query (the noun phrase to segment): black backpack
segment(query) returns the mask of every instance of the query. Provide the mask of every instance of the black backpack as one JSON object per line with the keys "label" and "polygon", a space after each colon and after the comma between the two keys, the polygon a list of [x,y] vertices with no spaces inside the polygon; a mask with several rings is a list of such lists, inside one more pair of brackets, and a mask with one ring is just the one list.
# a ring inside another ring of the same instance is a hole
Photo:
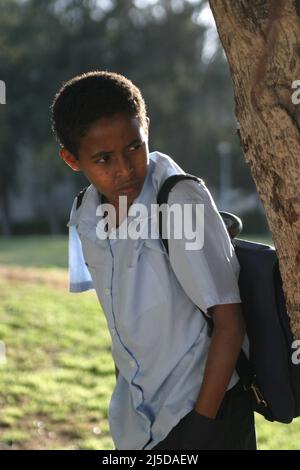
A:
{"label": "black backpack", "polygon": [[[290,326],[290,322],[286,309],[286,305],[276,252],[273,247],[236,238],[242,228],[241,220],[229,212],[220,212],[231,238],[240,265],[239,286],[242,305],[250,347],[249,361],[242,349],[237,362],[236,370],[245,389],[251,389],[253,393],[253,409],[264,416],[268,420],[289,423],[296,417],[300,415],[300,352],[298,344],[294,339]],[[165,180],[160,189],[157,198],[157,204],[167,204],[169,192],[177,182],[183,179],[192,179],[200,182],[198,177],[188,174],[171,176]],[[168,239],[162,237],[163,229],[162,211],[159,215],[159,230],[160,236],[168,254]],[[203,314],[212,331],[213,321]]]}

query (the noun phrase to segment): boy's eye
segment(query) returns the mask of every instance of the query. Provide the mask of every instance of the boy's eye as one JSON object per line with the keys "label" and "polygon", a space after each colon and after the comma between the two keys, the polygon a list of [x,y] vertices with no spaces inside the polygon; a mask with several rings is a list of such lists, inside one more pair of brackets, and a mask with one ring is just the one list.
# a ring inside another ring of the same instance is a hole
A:
{"label": "boy's eye", "polygon": [[[111,155],[109,154],[101,154],[103,155],[99,155],[99,156],[95,161],[96,164],[104,164],[108,162],[110,158]],[[141,148],[143,143],[141,142],[139,142],[127,148],[127,151],[132,152],[136,151],[140,148]]]}
{"label": "boy's eye", "polygon": [[105,163],[109,160],[110,156],[111,155],[102,155],[94,161],[97,163]]}
{"label": "boy's eye", "polygon": [[130,151],[134,151],[138,149],[142,146],[142,143],[140,142],[138,143],[137,143],[132,146],[128,147],[129,152]]}

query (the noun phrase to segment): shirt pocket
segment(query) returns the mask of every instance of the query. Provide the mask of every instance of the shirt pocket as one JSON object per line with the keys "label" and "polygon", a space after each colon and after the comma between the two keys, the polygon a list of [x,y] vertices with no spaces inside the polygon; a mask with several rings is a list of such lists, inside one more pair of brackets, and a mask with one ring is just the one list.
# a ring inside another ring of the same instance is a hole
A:
{"label": "shirt pocket", "polygon": [[143,240],[140,244],[128,267],[120,271],[119,284],[119,296],[120,302],[123,306],[123,312],[135,312],[136,317],[142,315],[144,311],[156,310],[153,315],[160,313],[161,316],[167,300],[167,293],[163,282],[161,269],[165,262],[163,250],[157,244],[149,243],[149,240]]}
{"label": "shirt pocket", "polygon": [[90,268],[94,268],[105,265],[106,263],[105,249],[97,244],[97,243],[90,240],[86,238],[81,236],[81,240],[82,248],[83,255],[86,266]]}

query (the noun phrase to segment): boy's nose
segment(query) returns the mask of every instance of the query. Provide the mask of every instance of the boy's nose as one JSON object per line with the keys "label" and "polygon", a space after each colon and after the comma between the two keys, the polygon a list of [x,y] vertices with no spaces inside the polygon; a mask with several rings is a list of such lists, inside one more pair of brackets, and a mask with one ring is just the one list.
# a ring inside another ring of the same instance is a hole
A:
{"label": "boy's nose", "polygon": [[116,177],[123,176],[121,177],[125,177],[129,176],[132,171],[132,168],[130,163],[128,159],[122,156],[118,156],[116,159],[115,166],[115,173]]}

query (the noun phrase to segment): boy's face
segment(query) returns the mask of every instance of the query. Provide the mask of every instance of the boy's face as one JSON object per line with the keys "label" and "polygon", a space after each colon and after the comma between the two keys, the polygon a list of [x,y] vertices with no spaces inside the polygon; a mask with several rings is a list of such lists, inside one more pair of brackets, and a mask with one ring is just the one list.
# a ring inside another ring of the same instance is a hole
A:
{"label": "boy's face", "polygon": [[114,205],[118,209],[119,196],[127,196],[127,208],[140,193],[147,173],[148,158],[148,132],[141,125],[138,119],[123,113],[119,113],[111,117],[99,119],[91,125],[86,135],[81,139],[78,154],[78,160],[69,152],[65,149],[60,150],[60,155],[74,171],[82,171],[86,177],[106,198],[108,202]]}

